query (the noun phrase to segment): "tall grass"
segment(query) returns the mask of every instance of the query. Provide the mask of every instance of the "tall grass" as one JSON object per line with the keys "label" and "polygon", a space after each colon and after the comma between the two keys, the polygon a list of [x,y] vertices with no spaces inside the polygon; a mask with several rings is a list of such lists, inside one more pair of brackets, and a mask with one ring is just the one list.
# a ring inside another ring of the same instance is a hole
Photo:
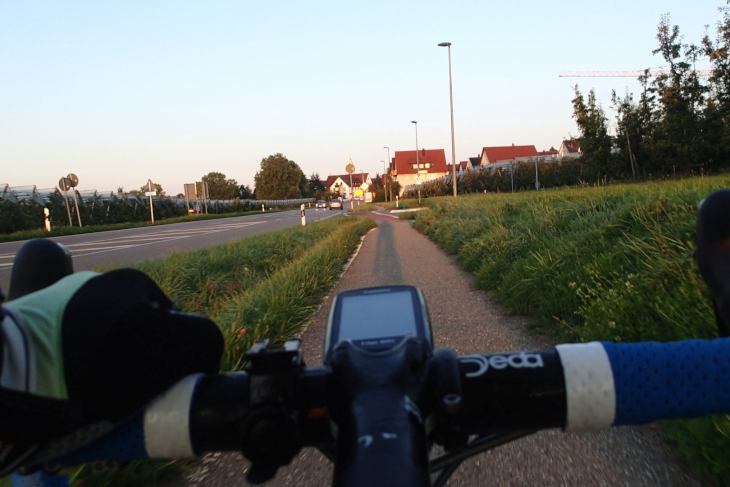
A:
{"label": "tall grass", "polygon": [[[577,341],[608,340],[614,341],[675,340],[695,337],[712,338],[717,336],[709,295],[692,259],[696,230],[696,207],[703,197],[730,184],[730,177],[724,176],[671,182],[498,195],[492,194],[453,198],[436,198],[429,201],[430,210],[417,214],[415,225],[476,275],[479,286],[493,291],[495,297],[513,311],[534,316],[536,326],[564,340]],[[667,422],[667,432],[696,470],[719,485],[730,485],[730,420],[725,416],[688,421]],[[702,444],[723,445],[709,451]]]}
{"label": "tall grass", "polygon": [[181,311],[202,313],[211,316],[217,314],[234,297],[247,291],[304,254],[323,239],[348,223],[341,219],[330,219],[303,227],[299,226],[249,237],[245,239],[187,252],[176,252],[164,258],[139,263],[135,267],[152,277],[168,296],[177,298]]}

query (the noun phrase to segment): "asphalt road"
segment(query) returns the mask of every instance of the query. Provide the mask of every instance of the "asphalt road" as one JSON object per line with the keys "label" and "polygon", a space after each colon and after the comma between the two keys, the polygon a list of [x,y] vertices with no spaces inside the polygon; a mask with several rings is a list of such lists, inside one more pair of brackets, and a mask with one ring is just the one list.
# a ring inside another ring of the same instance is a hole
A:
{"label": "asphalt road", "polygon": [[[301,224],[300,210],[281,212],[270,212],[247,216],[189,222],[59,237],[51,239],[63,244],[71,250],[75,271],[92,269],[99,266],[128,264],[148,259],[161,257],[174,251],[195,249]],[[9,286],[12,264],[16,251],[26,242],[0,243],[0,287],[7,293]],[[346,211],[309,208],[305,210],[308,223],[346,215]]]}

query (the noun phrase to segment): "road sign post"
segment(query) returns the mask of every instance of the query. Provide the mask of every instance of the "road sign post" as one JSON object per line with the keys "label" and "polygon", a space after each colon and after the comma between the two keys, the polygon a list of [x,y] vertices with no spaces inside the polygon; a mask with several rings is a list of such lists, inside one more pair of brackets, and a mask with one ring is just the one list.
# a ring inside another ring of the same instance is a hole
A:
{"label": "road sign post", "polygon": [[72,189],[72,193],[77,216],[77,220],[80,228],[82,228],[82,224],[80,216],[78,202],[76,196],[76,192],[75,188],[78,184],[79,180],[75,174],[71,173],[67,177],[70,183]]}
{"label": "road sign post", "polygon": [[65,204],[67,211],[69,226],[73,226],[71,217],[70,212],[70,207],[69,207],[67,191],[71,188],[71,181],[66,177],[62,177],[59,181],[59,187],[64,191],[65,199],[64,197]]}
{"label": "road sign post", "polygon": [[348,162],[346,167],[346,171],[350,177],[350,186],[349,190],[351,203],[351,216],[354,220],[354,194],[352,182],[352,175],[355,171],[355,166],[349,157]]}
{"label": "road sign post", "polygon": [[152,183],[151,179],[148,179],[147,186],[147,190],[144,194],[149,197],[149,202],[151,219],[151,223],[154,223],[154,216],[153,207],[152,196],[156,194],[153,183]]}

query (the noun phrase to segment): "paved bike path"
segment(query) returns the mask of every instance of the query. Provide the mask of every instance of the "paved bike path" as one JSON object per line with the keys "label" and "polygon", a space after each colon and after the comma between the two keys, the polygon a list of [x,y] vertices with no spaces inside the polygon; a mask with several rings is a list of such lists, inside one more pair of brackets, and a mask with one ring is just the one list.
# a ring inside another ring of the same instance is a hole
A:
{"label": "paved bike path", "polygon": [[[335,289],[312,319],[302,337],[306,363],[310,365],[321,364],[322,344],[332,296],[342,291],[371,286],[405,284],[421,287],[428,304],[434,333],[435,347],[452,347],[458,354],[548,348],[554,345],[547,338],[528,335],[525,331],[528,320],[523,317],[510,316],[483,291],[474,287],[472,275],[461,270],[456,262],[425,237],[416,232],[407,221],[375,216],[380,226],[365,237],[362,247]],[[624,427],[595,433],[563,433],[557,430],[543,432],[508,444],[464,462],[448,483],[452,486],[527,485],[603,485],[607,486],[646,485],[686,486],[701,484],[682,464],[673,458],[659,431],[652,427]],[[266,486],[303,486],[330,485],[333,468],[317,450],[307,449]],[[205,458],[200,474],[186,486],[240,486],[248,464],[238,455],[217,455]],[[371,319],[378,319],[376,309]]]}

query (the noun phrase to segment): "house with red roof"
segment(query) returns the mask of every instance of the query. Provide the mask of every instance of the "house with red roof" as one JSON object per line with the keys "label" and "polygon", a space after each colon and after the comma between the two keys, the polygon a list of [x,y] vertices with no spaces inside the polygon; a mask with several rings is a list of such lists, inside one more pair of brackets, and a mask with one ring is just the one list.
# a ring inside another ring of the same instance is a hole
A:
{"label": "house with red roof", "polygon": [[563,140],[560,147],[558,151],[558,158],[569,157],[577,158],[581,156],[580,144],[579,140],[575,139],[571,139],[569,140]]}
{"label": "house with red roof", "polygon": [[418,184],[440,178],[448,174],[444,149],[421,149],[417,151],[396,151],[393,160],[393,177],[401,184],[401,195],[407,186]]}
{"label": "house with red roof", "polygon": [[513,162],[524,162],[538,157],[538,153],[534,145],[515,146],[513,143],[511,146],[505,146],[483,147],[480,159],[480,166],[486,166],[501,165]]}
{"label": "house with red roof", "polygon": [[559,151],[554,149],[554,147],[551,147],[550,150],[544,151],[538,151],[538,157],[544,158],[546,162],[547,161],[554,160],[558,158]]}
{"label": "house with red roof", "polygon": [[352,180],[352,188],[356,190],[361,189],[366,192],[372,183],[369,173],[354,173],[351,175],[347,174],[341,175],[329,175],[327,179],[324,183],[324,186],[327,191],[333,193],[337,193],[344,198],[349,198],[351,193],[350,182]]}

